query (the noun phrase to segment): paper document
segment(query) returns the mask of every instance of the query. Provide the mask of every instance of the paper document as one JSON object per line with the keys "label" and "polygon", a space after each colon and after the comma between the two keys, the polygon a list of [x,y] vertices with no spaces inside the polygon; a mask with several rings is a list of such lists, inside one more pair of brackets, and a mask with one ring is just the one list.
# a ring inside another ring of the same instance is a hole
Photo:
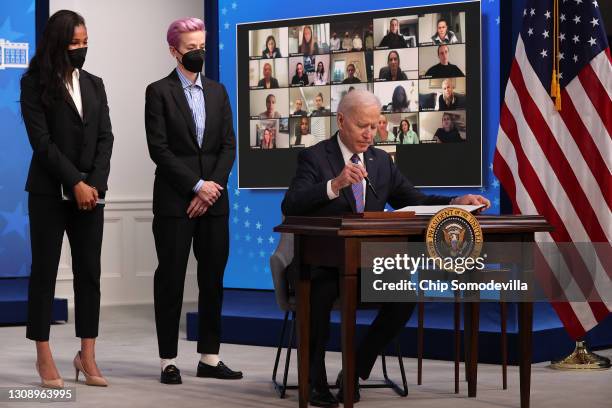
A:
{"label": "paper document", "polygon": [[414,211],[416,215],[433,215],[439,211],[443,209],[453,207],[462,209],[471,213],[475,212],[479,209],[485,207],[483,203],[482,205],[441,205],[419,206],[408,206],[395,210],[396,211],[401,212]]}

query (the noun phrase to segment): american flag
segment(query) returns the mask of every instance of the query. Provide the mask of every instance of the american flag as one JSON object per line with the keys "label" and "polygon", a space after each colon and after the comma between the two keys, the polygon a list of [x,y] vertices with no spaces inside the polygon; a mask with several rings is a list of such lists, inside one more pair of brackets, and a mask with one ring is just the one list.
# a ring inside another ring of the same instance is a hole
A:
{"label": "american flag", "polygon": [[[542,214],[556,228],[553,233],[536,233],[536,241],[552,243],[568,242],[579,243],[593,242],[609,244],[612,240],[612,140],[612,60],[597,0],[530,0],[523,12],[523,24],[519,37],[502,108],[494,161],[494,172],[511,198],[514,212],[520,214]],[[599,252],[594,272],[584,274],[573,273],[573,282],[563,288],[568,302],[551,302],[567,331],[574,339],[578,339],[612,312],[612,303],[601,296],[597,302],[597,290],[609,290],[611,286],[610,258]],[[555,37],[558,37],[558,74],[560,89],[560,101],[551,97],[552,80],[555,57]],[[607,276],[607,281],[589,282],[590,276]],[[565,269],[572,262],[564,255]],[[550,277],[557,273],[549,269]],[[579,301],[581,293],[585,301]]]}

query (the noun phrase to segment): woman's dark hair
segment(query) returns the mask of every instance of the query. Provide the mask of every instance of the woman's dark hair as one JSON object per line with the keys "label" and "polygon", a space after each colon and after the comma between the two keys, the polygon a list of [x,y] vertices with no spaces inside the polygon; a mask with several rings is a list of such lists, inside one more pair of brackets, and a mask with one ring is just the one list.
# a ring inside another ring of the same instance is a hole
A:
{"label": "woman's dark hair", "polygon": [[406,119],[402,119],[400,122],[399,130],[398,135],[400,140],[400,144],[403,144],[404,140],[404,139],[407,135],[407,131],[406,133],[404,133],[403,128],[403,124],[404,122],[407,124],[408,132],[410,131],[410,124],[408,120]]}
{"label": "woman's dark hair", "polygon": [[[325,71],[324,64],[322,61],[319,61],[317,65],[317,69],[316,72],[319,73],[324,74]],[[321,67],[320,71],[319,69],[319,64]]]}
{"label": "woman's dark hair", "polygon": [[83,17],[77,13],[69,10],[60,10],[49,18],[37,47],[35,55],[31,60],[26,75],[39,75],[42,92],[41,98],[44,106],[49,107],[58,99],[67,95],[64,83],[70,81],[73,68],[68,57],[67,50],[72,41],[75,28],[85,24]]}
{"label": "woman's dark hair", "polygon": [[299,123],[297,124],[296,129],[296,134],[295,145],[301,145],[302,143],[302,138],[301,125],[305,120],[309,133],[310,124],[308,118],[304,116],[302,116]]}
{"label": "woman's dark hair", "polygon": [[398,66],[397,71],[398,73],[402,71],[401,68],[401,62],[399,54],[396,50],[393,50],[388,53],[388,59],[387,57],[388,65],[391,55],[391,54],[395,54],[397,56]]}
{"label": "woman's dark hair", "polygon": [[[300,74],[298,72],[298,66],[302,65],[302,68],[303,66],[303,64],[302,63],[298,63],[296,64],[295,75],[296,75]],[[306,73],[303,68],[302,71],[303,75],[306,75]]]}
{"label": "woman's dark hair", "polygon": [[266,40],[265,45],[265,49],[268,50],[268,44],[271,39],[274,43],[274,47],[272,51],[273,53],[276,46],[276,41],[274,36],[273,35],[269,35]]}
{"label": "woman's dark hair", "polygon": [[395,88],[393,92],[391,106],[392,104],[392,112],[400,112],[408,107],[408,100],[405,89],[400,85]]}

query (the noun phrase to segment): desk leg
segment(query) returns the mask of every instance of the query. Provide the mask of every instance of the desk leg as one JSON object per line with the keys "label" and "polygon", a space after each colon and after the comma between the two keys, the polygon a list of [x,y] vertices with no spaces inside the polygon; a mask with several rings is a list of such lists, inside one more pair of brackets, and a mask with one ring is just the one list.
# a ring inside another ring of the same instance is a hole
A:
{"label": "desk leg", "polygon": [[354,344],[357,297],[357,273],[360,261],[359,248],[359,240],[347,239],[345,242],[345,258],[344,270],[340,279],[340,290],[342,322],[341,324],[342,338],[342,354],[344,401],[344,408],[353,408],[354,398],[355,360],[355,353]]}
{"label": "desk leg", "polygon": [[[308,276],[304,272],[304,264],[299,264],[298,277],[299,275],[298,285],[296,293],[297,334],[298,372],[299,408],[307,408],[309,399],[309,359],[310,317],[310,300],[311,282]],[[294,247],[295,259],[301,259],[300,238],[296,235],[294,239]]]}
{"label": "desk leg", "polygon": [[519,363],[520,367],[520,392],[521,408],[529,408],[530,404],[531,363],[532,355],[533,303],[529,302],[520,302],[518,311],[519,317],[519,353],[520,359]]}
{"label": "desk leg", "polygon": [[468,397],[476,397],[477,385],[478,342],[479,324],[479,303],[473,301],[464,303],[464,346],[466,350],[466,356],[465,360],[466,368],[466,373],[468,385]]}

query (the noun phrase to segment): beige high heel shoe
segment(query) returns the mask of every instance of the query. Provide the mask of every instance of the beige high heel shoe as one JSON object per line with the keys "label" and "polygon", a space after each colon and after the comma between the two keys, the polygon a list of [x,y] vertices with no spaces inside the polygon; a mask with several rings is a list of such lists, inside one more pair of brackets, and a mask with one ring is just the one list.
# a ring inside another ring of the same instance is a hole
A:
{"label": "beige high heel shoe", "polygon": [[83,368],[82,361],[81,362],[80,350],[74,358],[73,363],[75,370],[76,375],[75,381],[78,382],[79,372],[82,372],[84,375],[86,380],[85,381],[86,385],[93,386],[97,386],[104,387],[108,386],[108,382],[104,377],[98,376],[92,376],[87,373]]}
{"label": "beige high heel shoe", "polygon": [[44,379],[40,373],[40,370],[38,362],[36,362],[35,366],[39,376],[41,380],[41,387],[45,388],[56,389],[63,389],[64,387],[64,382],[62,378],[61,377],[56,379],[48,380]]}

